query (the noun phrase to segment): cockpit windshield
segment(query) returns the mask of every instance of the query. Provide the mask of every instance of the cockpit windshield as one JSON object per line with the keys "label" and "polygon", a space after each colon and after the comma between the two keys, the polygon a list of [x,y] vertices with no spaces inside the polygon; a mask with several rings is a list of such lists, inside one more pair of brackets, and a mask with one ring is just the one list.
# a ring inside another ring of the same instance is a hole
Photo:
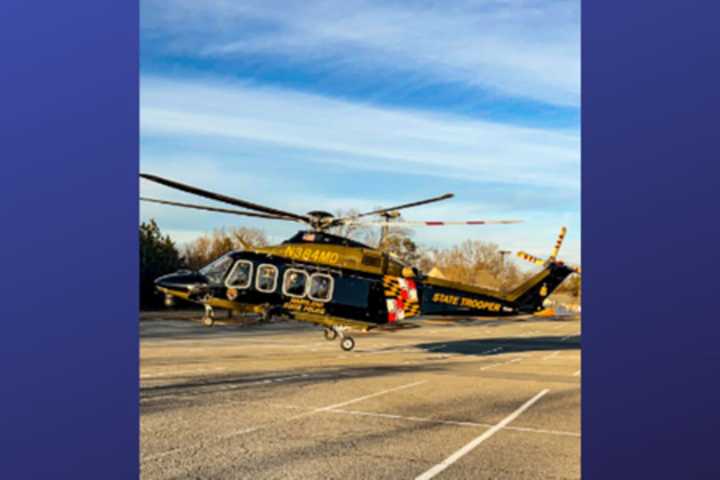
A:
{"label": "cockpit windshield", "polygon": [[232,264],[233,260],[230,255],[224,255],[202,268],[199,272],[207,278],[209,283],[222,283],[223,278]]}

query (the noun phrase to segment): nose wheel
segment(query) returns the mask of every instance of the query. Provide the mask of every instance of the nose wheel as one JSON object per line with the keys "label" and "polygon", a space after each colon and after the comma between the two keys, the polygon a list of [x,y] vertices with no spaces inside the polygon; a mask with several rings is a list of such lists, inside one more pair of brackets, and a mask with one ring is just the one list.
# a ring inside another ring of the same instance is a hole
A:
{"label": "nose wheel", "polygon": [[172,295],[166,294],[164,300],[164,305],[169,308],[173,307],[175,305],[175,301]]}
{"label": "nose wheel", "polygon": [[338,334],[335,330],[329,328],[325,328],[324,331],[324,338],[329,341],[333,341],[337,338]]}
{"label": "nose wheel", "polygon": [[203,316],[202,321],[203,325],[207,327],[210,327],[214,325],[214,314],[213,309],[209,305],[205,305],[205,312]]}

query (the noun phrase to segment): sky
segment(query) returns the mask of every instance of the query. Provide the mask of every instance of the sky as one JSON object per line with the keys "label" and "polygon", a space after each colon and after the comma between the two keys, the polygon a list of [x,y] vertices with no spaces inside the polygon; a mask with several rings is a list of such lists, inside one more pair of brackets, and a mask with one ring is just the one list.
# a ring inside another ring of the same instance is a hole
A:
{"label": "sky", "polygon": [[[151,173],[262,204],[299,213],[315,210],[368,210],[452,192],[454,199],[404,211],[407,220],[471,220],[522,219],[523,224],[415,228],[413,240],[427,247],[447,247],[469,239],[496,242],[501,248],[548,256],[561,225],[569,228],[560,258],[577,264],[580,257],[580,2],[576,1],[483,0],[477,1],[321,1],[141,0],[141,172]],[[273,241],[281,241],[296,232],[300,224],[254,219],[141,203],[141,220],[153,219],[180,244],[221,226],[261,227]],[[142,180],[140,185],[143,196],[208,204],[213,203]]]}

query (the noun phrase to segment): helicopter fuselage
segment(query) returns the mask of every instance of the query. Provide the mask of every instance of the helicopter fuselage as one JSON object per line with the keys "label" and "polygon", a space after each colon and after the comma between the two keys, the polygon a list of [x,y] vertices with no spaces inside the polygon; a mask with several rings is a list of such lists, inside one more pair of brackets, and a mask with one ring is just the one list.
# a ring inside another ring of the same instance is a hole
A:
{"label": "helicopter fuselage", "polygon": [[572,271],[554,264],[513,291],[507,293],[426,276],[382,252],[345,238],[319,232],[301,232],[281,245],[229,252],[197,272],[183,271],[157,278],[156,285],[163,293],[213,307],[244,312],[267,312],[324,324],[323,317],[344,319],[361,323],[369,327],[393,324],[422,315],[455,316],[483,316],[502,317],[534,312],[542,308],[538,298],[547,296]]}

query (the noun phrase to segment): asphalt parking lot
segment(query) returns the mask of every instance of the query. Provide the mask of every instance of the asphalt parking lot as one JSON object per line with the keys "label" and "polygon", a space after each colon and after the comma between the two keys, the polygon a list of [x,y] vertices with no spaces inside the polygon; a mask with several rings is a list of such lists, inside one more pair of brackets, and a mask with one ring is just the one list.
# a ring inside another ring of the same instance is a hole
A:
{"label": "asphalt parking lot", "polygon": [[357,345],[353,352],[343,352],[336,341],[325,341],[320,328],[294,322],[252,326],[219,325],[209,328],[188,320],[188,312],[144,315],[141,324],[141,472],[144,479],[196,478],[309,479],[571,479],[580,478],[580,323],[579,318],[463,321],[456,323],[420,320],[421,328],[385,333],[354,334]]}

